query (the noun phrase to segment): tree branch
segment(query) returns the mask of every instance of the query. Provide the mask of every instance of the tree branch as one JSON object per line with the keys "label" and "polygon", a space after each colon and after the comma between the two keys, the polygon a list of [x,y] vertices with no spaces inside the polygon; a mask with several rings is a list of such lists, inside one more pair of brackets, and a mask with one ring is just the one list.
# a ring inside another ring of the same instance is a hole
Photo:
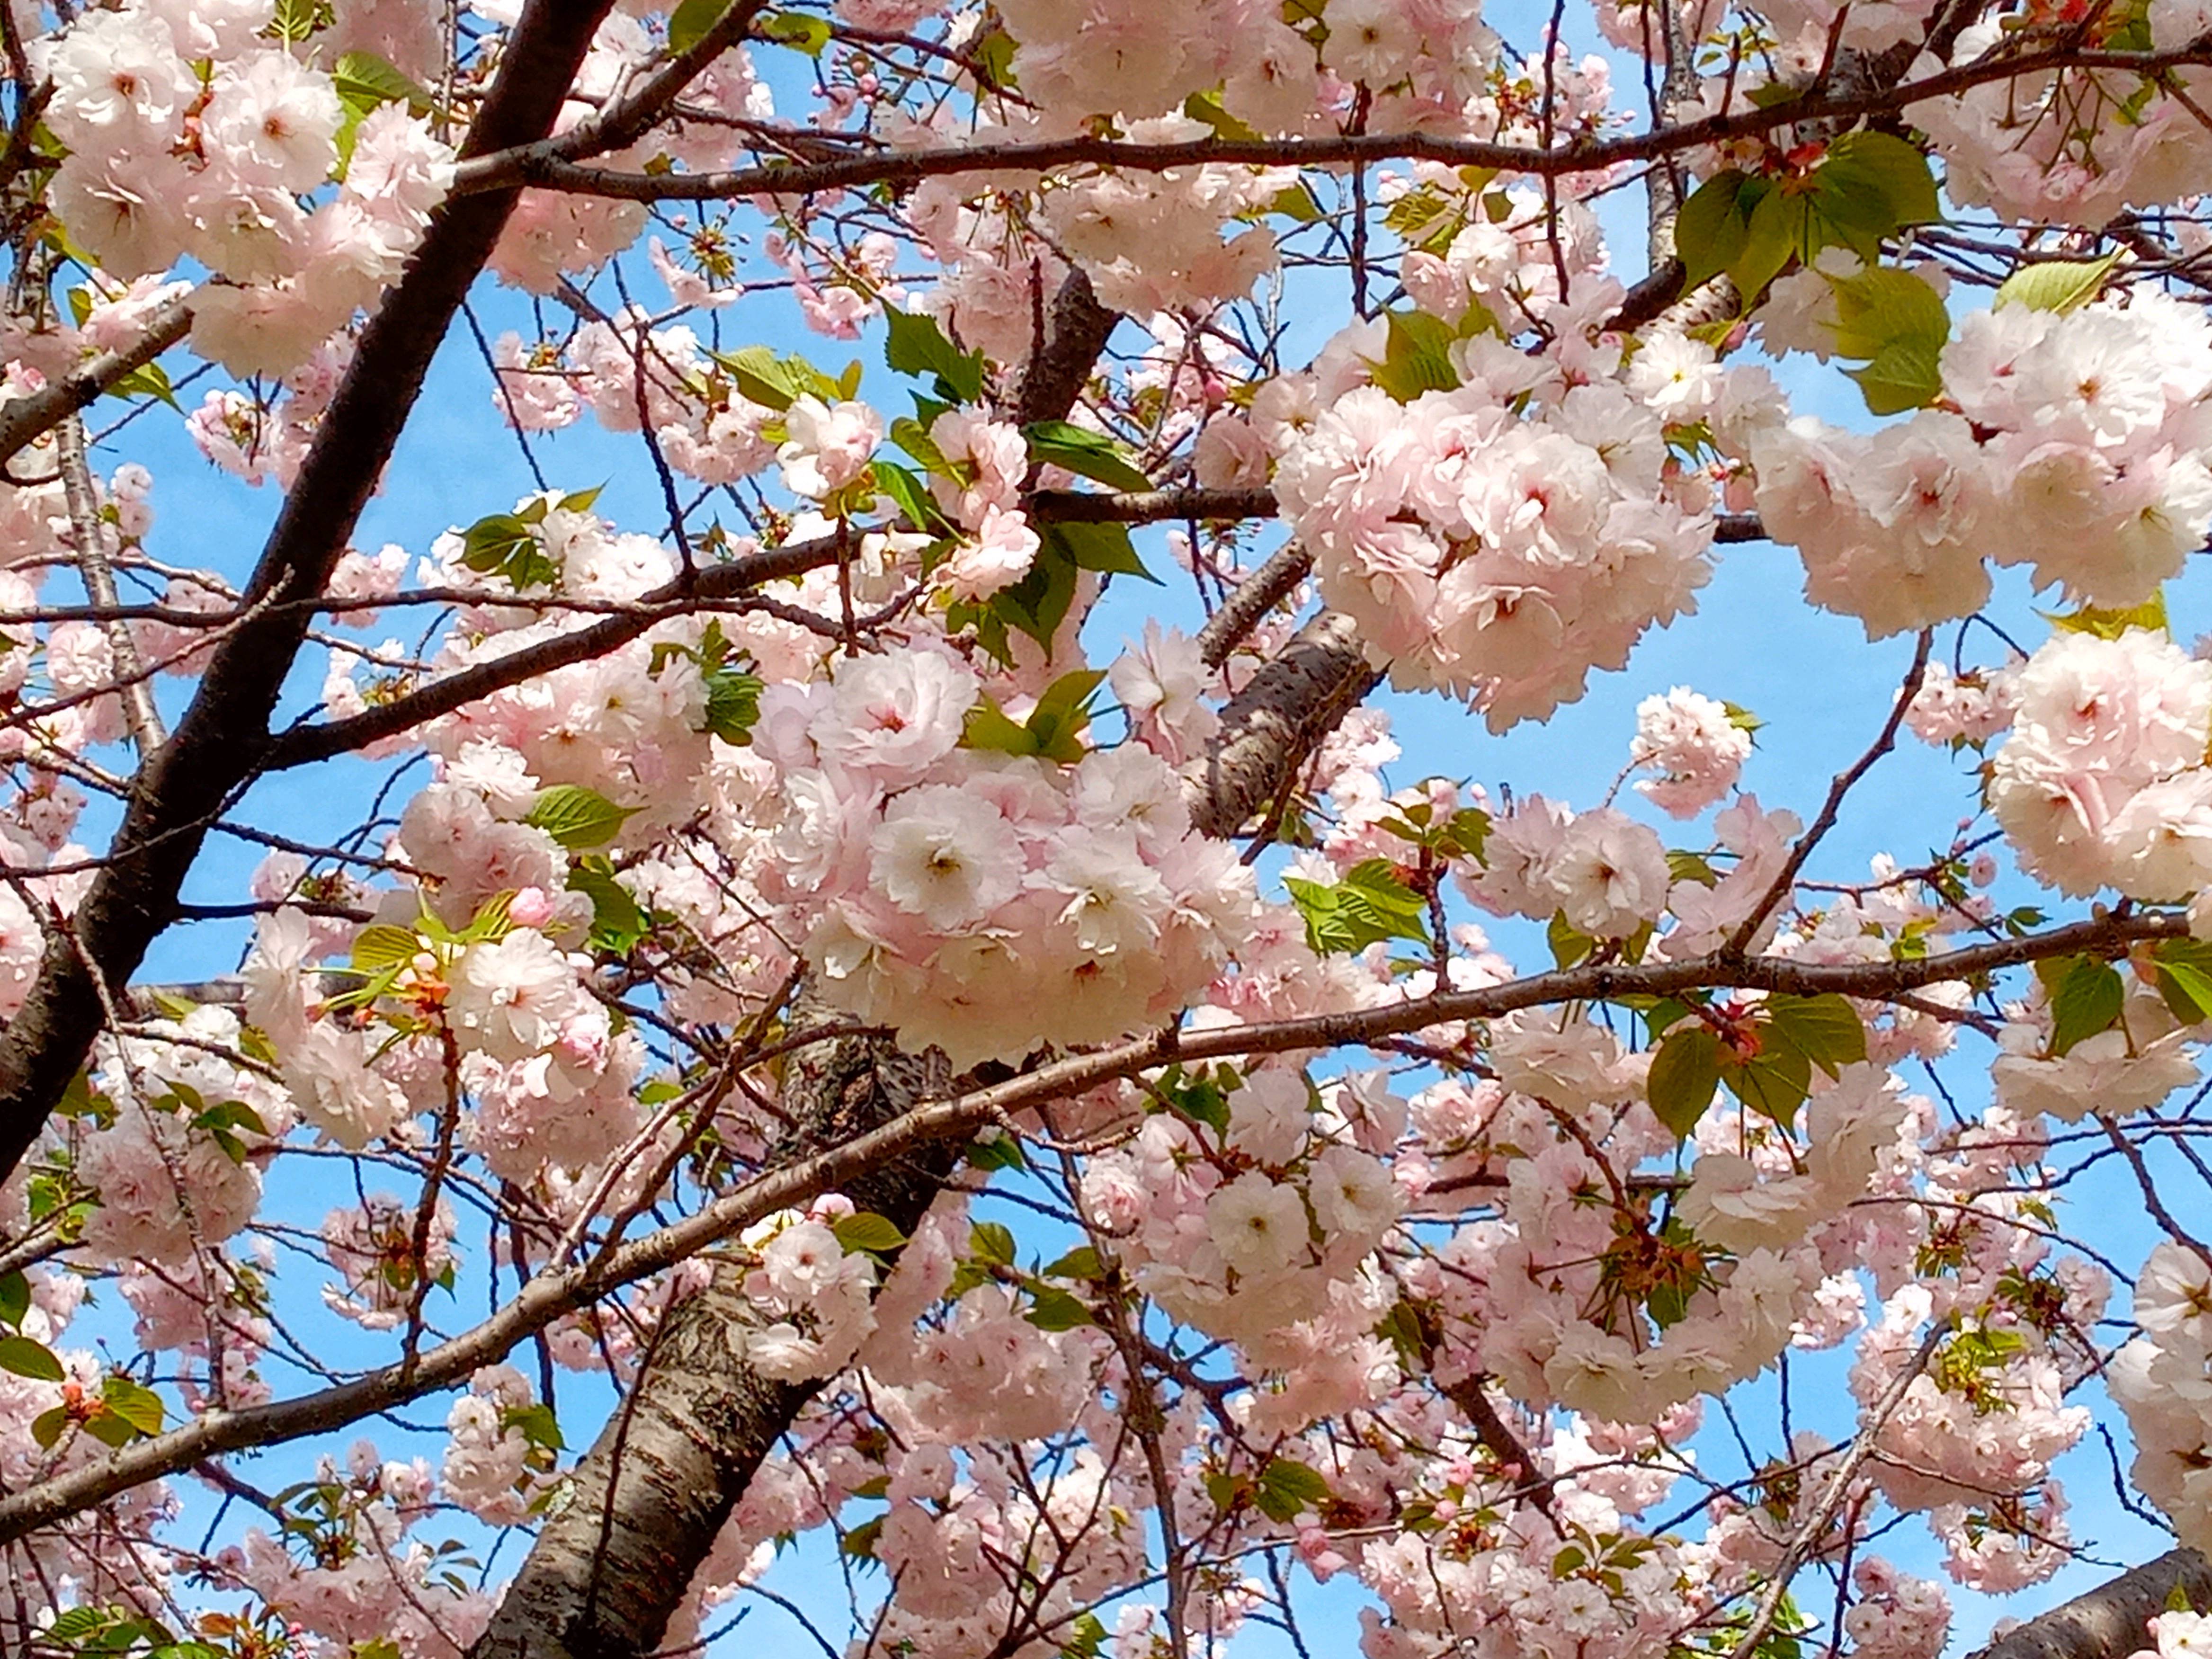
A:
{"label": "tree branch", "polygon": [[2123,1659],[2148,1644],[2148,1620],[2167,1608],[2177,1589],[2197,1608],[2212,1605],[2212,1564],[2194,1549],[2175,1549],[2023,1624],[1979,1650],[1971,1659]]}
{"label": "tree branch", "polygon": [[1774,956],[1729,960],[1715,954],[1680,962],[1585,964],[1491,986],[1343,1012],[1199,1030],[1176,1028],[1046,1063],[1007,1081],[920,1105],[890,1122],[787,1167],[766,1172],[686,1218],[572,1268],[538,1274],[485,1322],[423,1353],[410,1373],[394,1365],[313,1395],[235,1411],[211,1410],[178,1429],[0,1498],[0,1544],[211,1456],[331,1431],[453,1385],[575,1310],[694,1255],[772,1212],[844,1188],[887,1163],[943,1141],[966,1143],[985,1127],[1164,1065],[1379,1044],[1394,1036],[1545,1006],[1741,988],[1806,996],[1833,992],[1868,1000],[2055,957],[2086,954],[2112,961],[2141,943],[2187,936],[2187,917],[2178,913],[2100,916],[2028,935],[1905,960],[1815,964]]}
{"label": "tree branch", "polygon": [[29,395],[0,406],[0,468],[25,447],[60,424],[64,418],[88,406],[121,381],[185,338],[193,323],[192,296],[186,295],[172,301],[149,314],[145,332],[127,348],[98,353]]}

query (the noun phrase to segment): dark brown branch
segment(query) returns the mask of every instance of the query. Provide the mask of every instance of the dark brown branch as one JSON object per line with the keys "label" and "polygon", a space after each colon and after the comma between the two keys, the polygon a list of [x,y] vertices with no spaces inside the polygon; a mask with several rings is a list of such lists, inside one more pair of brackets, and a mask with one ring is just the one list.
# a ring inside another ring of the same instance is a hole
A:
{"label": "dark brown branch", "polygon": [[1317,744],[1381,680],[1382,672],[1368,663],[1361,651],[1356,623],[1341,613],[1326,611],[1313,619],[1228,705],[1206,766],[1205,795],[1194,813],[1194,823],[1203,834],[1231,837],[1255,816],[1278,800]]}
{"label": "dark brown branch", "polygon": [[659,623],[775,580],[793,577],[836,562],[840,538],[828,536],[741,556],[725,564],[707,566],[689,580],[681,578],[641,597],[621,612],[581,628],[467,667],[360,714],[291,730],[267,743],[258,769],[264,772],[288,769],[354,750],[382,738],[398,736],[433,719],[559,667],[608,654],[638,638]]}
{"label": "dark brown branch", "polygon": [[1302,544],[1293,539],[1244,578],[1199,631],[1197,641],[1202,659],[1211,667],[1219,668],[1268,611],[1285,600],[1310,573],[1313,556]]}
{"label": "dark brown branch", "polygon": [[1098,302],[1089,278],[1080,270],[1069,271],[1054,296],[1043,338],[1033,361],[1028,365],[1016,402],[1015,417],[1021,423],[1065,418],[1077,404],[1120,317]]}

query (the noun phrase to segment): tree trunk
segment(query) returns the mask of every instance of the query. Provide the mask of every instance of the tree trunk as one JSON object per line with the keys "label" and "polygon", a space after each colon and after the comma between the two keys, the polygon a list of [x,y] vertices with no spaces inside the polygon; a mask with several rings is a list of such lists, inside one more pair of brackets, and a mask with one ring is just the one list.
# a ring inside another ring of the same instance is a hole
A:
{"label": "tree trunk", "polygon": [[[760,1376],[744,1358],[745,1267],[732,1256],[718,1256],[708,1286],[671,1312],[649,1349],[643,1371],[574,1473],[571,1501],[545,1524],[471,1659],[626,1659],[653,1651],[759,1464],[822,1382],[775,1382]],[[836,1143],[889,1121],[947,1083],[942,1062],[902,1054],[880,1039],[848,1038],[793,1054],[786,1094],[803,1119],[786,1157]],[[958,1162],[958,1146],[935,1146],[848,1186],[848,1197],[911,1233]]]}

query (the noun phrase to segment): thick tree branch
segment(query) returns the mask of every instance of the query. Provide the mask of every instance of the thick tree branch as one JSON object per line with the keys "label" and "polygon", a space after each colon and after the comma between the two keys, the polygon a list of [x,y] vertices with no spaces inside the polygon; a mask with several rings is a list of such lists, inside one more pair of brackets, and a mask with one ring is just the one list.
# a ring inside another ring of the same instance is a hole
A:
{"label": "thick tree branch", "polygon": [[2177,1589],[2198,1609],[2212,1605],[2212,1564],[2194,1549],[2175,1549],[2020,1626],[1978,1650],[1971,1659],[2122,1659],[2148,1644],[2148,1620],[2167,1608]]}
{"label": "thick tree branch", "polygon": [[[653,1651],[756,1470],[822,1382],[772,1382],[745,1358],[745,1334],[754,1321],[744,1286],[750,1264],[733,1256],[717,1260],[707,1286],[672,1311],[650,1346],[645,1369],[574,1474],[571,1501],[544,1523],[470,1659],[621,1659]],[[896,1119],[946,1079],[942,1060],[900,1054],[879,1039],[849,1037],[793,1054],[783,1097],[801,1127],[776,1162],[797,1159]],[[907,1234],[917,1225],[958,1161],[957,1143],[940,1139],[870,1170],[843,1189],[858,1207],[883,1215]]]}
{"label": "thick tree branch", "polygon": [[1359,643],[1357,625],[1343,613],[1325,611],[1310,621],[1231,702],[1223,713],[1221,728],[1207,759],[1203,797],[1194,812],[1194,824],[1206,835],[1228,838],[1280,799],[1318,742],[1379,683],[1383,672],[1367,662]]}

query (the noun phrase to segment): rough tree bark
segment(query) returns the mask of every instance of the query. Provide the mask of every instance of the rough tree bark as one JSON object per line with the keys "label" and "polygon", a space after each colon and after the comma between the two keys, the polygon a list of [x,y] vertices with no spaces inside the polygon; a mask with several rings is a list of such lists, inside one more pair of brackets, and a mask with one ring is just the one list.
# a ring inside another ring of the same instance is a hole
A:
{"label": "rough tree bark", "polygon": [[[652,1651],[758,1466],[821,1383],[769,1382],[744,1360],[745,1267],[732,1256],[718,1257],[707,1287],[677,1307],[655,1336],[640,1377],[575,1472],[570,1500],[544,1526],[470,1659],[622,1659]],[[802,1127],[781,1155],[795,1157],[879,1126],[948,1083],[942,1062],[900,1054],[878,1039],[847,1038],[794,1053],[785,1096],[797,1106]],[[957,1146],[939,1146],[847,1187],[856,1206],[884,1215],[907,1233],[917,1225],[961,1156]]]}
{"label": "rough tree bark", "polygon": [[2148,1644],[2148,1620],[2166,1610],[2178,1589],[2196,1608],[2212,1607],[2212,1566],[2200,1553],[2186,1548],[2172,1551],[2023,1624],[1979,1650],[1972,1659],[2122,1659]]}
{"label": "rough tree bark", "polygon": [[[322,593],[418,398],[431,361],[501,233],[519,192],[510,189],[454,199],[443,208],[403,276],[370,320],[245,590],[250,613],[212,653],[192,702],[172,737],[141,766],[106,863],[73,915],[47,918],[47,948],[33,988],[0,1042],[0,1178],[24,1158],[153,940],[178,918],[178,895],[211,824],[252,775],[268,741],[268,724],[312,620],[312,602]],[[465,157],[532,142],[547,135],[611,0],[531,0],[510,35],[502,63],[460,152]]]}
{"label": "rough tree bark", "polygon": [[[672,1313],[644,1372],[576,1471],[573,1499],[544,1526],[471,1659],[632,1659],[653,1650],[756,1469],[819,1385],[769,1383],[743,1359],[743,1269],[719,1262],[708,1288]],[[1282,787],[1316,743],[1371,688],[1379,676],[1326,627],[1315,641],[1303,634],[1229,707],[1220,743],[1234,753],[1214,777],[1236,779],[1237,800],[1218,799],[1213,779],[1195,804],[1201,817],[1235,826]],[[941,1065],[932,1085],[915,1070],[919,1063],[877,1040],[845,1039],[789,1091],[812,1143],[871,1127],[945,1084]],[[1054,298],[1048,333],[1017,399],[1023,421],[1063,417],[1075,402],[1116,321],[1077,272]],[[946,1147],[876,1174],[847,1195],[910,1232],[954,1169],[959,1149]]]}
{"label": "rough tree bark", "polygon": [[1202,833],[1232,837],[1250,819],[1280,801],[1315,746],[1379,683],[1382,672],[1368,664],[1359,645],[1356,623],[1342,613],[1324,611],[1310,622],[1229,703],[1207,762],[1205,785],[1193,817]]}

